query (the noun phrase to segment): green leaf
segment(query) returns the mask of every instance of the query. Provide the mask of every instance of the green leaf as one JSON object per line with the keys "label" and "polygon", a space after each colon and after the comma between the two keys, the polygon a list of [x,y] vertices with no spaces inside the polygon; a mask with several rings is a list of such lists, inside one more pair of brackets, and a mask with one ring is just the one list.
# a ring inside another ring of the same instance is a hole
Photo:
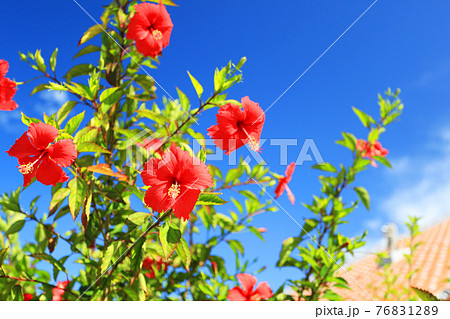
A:
{"label": "green leaf", "polygon": [[53,194],[52,201],[51,199],[49,210],[49,216],[53,215],[56,211],[58,208],[69,195],[70,194],[70,190],[67,188],[61,188]]}
{"label": "green leaf", "polygon": [[41,122],[41,121],[35,118],[27,117],[22,111],[21,113],[22,117],[21,118],[22,122],[26,125],[28,126],[32,123],[37,123]]}
{"label": "green leaf", "polygon": [[69,114],[73,109],[77,103],[76,101],[68,101],[58,110],[57,115],[57,121],[58,125],[62,125],[62,124]]}
{"label": "green leaf", "polygon": [[278,262],[276,263],[277,267],[283,267],[288,259],[293,250],[299,245],[303,238],[299,237],[290,237],[283,241],[281,250]]}
{"label": "green leaf", "polygon": [[329,172],[333,172],[333,173],[337,172],[337,170],[332,164],[328,163],[320,163],[322,164],[318,164],[311,167],[314,169],[316,169]]}
{"label": "green leaf", "polygon": [[180,242],[181,236],[181,232],[179,228],[176,225],[172,224],[171,223],[167,234],[167,242],[171,244],[176,244]]}
{"label": "green leaf", "polygon": [[411,286],[411,288],[419,297],[422,301],[439,301],[439,299],[430,292],[420,288],[414,287]]}
{"label": "green leaf", "polygon": [[190,102],[188,98],[184,92],[183,92],[178,88],[176,88],[176,89],[178,93],[179,98],[182,109],[186,112],[188,112],[190,107]]}
{"label": "green leaf", "polygon": [[105,29],[104,26],[103,26],[96,24],[88,29],[84,34],[80,40],[78,44],[78,46],[84,43],[101,33]]}
{"label": "green leaf", "polygon": [[367,209],[368,210],[370,210],[370,199],[369,194],[365,188],[363,187],[355,187],[354,189],[364,205]]}
{"label": "green leaf", "polygon": [[68,121],[65,127],[65,130],[68,134],[73,135],[73,133],[77,130],[84,118],[85,112],[84,110],[83,112],[75,116]]}
{"label": "green leaf", "polygon": [[11,294],[13,301],[23,301],[24,299],[23,291],[21,286],[19,285],[15,285],[12,289],[12,294]]}
{"label": "green leaf", "polygon": [[139,212],[131,214],[127,218],[127,220],[133,224],[139,226],[143,224],[150,216],[149,213]]}
{"label": "green leaf", "polygon": [[[240,177],[241,177],[244,172],[243,169],[243,167],[236,167],[238,168],[229,169],[229,170],[225,178],[225,184],[234,183]],[[260,176],[257,176],[257,180],[258,178]],[[258,167],[256,165],[255,168]],[[260,167],[261,169],[261,166],[258,166]]]}
{"label": "green leaf", "polygon": [[36,50],[35,56],[35,60],[37,64],[38,68],[40,71],[45,73],[46,71],[46,67],[44,59],[43,59],[41,54],[41,50]]}
{"label": "green leaf", "polygon": [[159,237],[166,260],[171,256],[175,249],[181,238],[181,232],[178,228],[178,227],[173,224],[169,223],[165,223],[161,228],[160,230]]}
{"label": "green leaf", "polygon": [[109,88],[103,91],[100,96],[101,108],[102,113],[106,113],[114,104],[118,102],[122,94],[120,90],[119,91],[120,87],[112,87],[114,88]]}
{"label": "green leaf", "polygon": [[56,66],[57,56],[58,52],[58,48],[56,48],[52,54],[50,60],[50,66],[52,71],[55,72]]}
{"label": "green leaf", "polygon": [[10,235],[18,232],[23,228],[25,223],[24,216],[22,215],[17,215],[17,218],[14,219],[16,219],[7,230],[5,233],[5,235]]}
{"label": "green leaf", "polygon": [[112,258],[114,254],[116,248],[114,243],[112,243],[106,250],[103,254],[103,256],[101,262],[101,274],[103,274],[110,266]]}
{"label": "green leaf", "polygon": [[73,58],[74,59],[82,56],[88,54],[95,52],[97,52],[101,50],[98,46],[92,45],[87,45],[87,46],[80,50]]}
{"label": "green leaf", "polygon": [[181,241],[179,245],[177,246],[176,251],[178,255],[183,263],[187,271],[189,271],[189,267],[191,262],[191,252],[189,247],[188,244],[184,238],[181,238]]}
{"label": "green leaf", "polygon": [[84,142],[77,145],[77,148],[78,152],[87,152],[104,153],[108,154],[111,153],[110,151],[103,147],[91,142]]}
{"label": "green leaf", "polygon": [[175,1],[169,0],[149,0],[152,2],[158,3],[162,2],[162,4],[172,6],[179,6],[173,2]]}
{"label": "green leaf", "polygon": [[188,74],[192,83],[199,98],[200,100],[204,90],[202,86],[196,79],[196,78],[191,75],[189,71],[187,71]]}
{"label": "green leaf", "polygon": [[196,203],[196,205],[205,205],[209,206],[214,205],[222,205],[228,202],[213,194],[211,194],[201,193]]}
{"label": "green leaf", "polygon": [[248,226],[248,229],[259,238],[263,241],[265,241],[262,235],[261,236],[261,232],[256,228],[252,226]]}
{"label": "green leaf", "polygon": [[352,134],[343,132],[342,134],[344,138],[345,139],[336,142],[336,143],[344,146],[350,149],[352,152],[355,151],[356,147],[357,140],[355,136]]}
{"label": "green leaf", "polygon": [[69,205],[70,211],[74,221],[78,215],[80,209],[87,192],[87,186],[84,180],[77,176],[75,178],[69,181],[68,185],[69,191],[70,189],[69,201]]}
{"label": "green leaf", "polygon": [[47,89],[48,85],[47,83],[44,83],[37,85],[32,91],[30,94],[30,96]]}
{"label": "green leaf", "polygon": [[362,111],[354,107],[352,107],[353,110],[360,120],[365,127],[369,128],[371,124],[372,123],[376,123],[374,119],[369,115]]}
{"label": "green leaf", "polygon": [[384,157],[380,156],[374,156],[374,160],[375,159],[384,165],[390,168],[392,168],[392,166],[388,160]]}
{"label": "green leaf", "polygon": [[70,83],[72,78],[84,75],[87,75],[91,73],[96,70],[95,66],[94,65],[85,63],[87,64],[80,64],[73,67],[64,75],[64,78],[67,79],[68,83],[69,81]]}
{"label": "green leaf", "polygon": [[0,267],[2,266],[4,261],[6,258],[8,250],[8,246],[7,248],[1,249],[0,252]]}

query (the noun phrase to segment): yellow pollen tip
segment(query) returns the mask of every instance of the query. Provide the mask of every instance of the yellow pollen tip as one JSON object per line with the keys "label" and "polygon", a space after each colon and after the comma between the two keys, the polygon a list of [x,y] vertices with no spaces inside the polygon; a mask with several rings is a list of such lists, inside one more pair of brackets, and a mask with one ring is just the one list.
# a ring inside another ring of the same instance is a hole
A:
{"label": "yellow pollen tip", "polygon": [[29,163],[27,164],[18,166],[20,173],[24,174],[28,174],[31,173],[31,172],[33,168],[33,164],[35,163]]}
{"label": "yellow pollen tip", "polygon": [[161,40],[163,36],[162,37],[162,32],[158,30],[153,30],[152,34],[155,39],[157,40]]}
{"label": "yellow pollen tip", "polygon": [[174,199],[178,197],[181,191],[180,188],[180,184],[179,186],[176,182],[175,184],[172,184],[168,191],[168,196]]}
{"label": "yellow pollen tip", "polygon": [[261,149],[259,143],[253,136],[249,136],[248,141],[250,147],[253,151],[257,152],[261,152]]}

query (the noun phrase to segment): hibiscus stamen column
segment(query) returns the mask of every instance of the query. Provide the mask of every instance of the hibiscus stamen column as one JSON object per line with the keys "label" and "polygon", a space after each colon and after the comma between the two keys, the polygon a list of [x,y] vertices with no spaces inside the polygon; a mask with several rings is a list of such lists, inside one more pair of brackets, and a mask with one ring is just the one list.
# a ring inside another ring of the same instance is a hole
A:
{"label": "hibiscus stamen column", "polygon": [[181,189],[180,185],[176,182],[175,184],[172,184],[168,191],[168,195],[173,199],[176,199],[179,195],[181,191]]}
{"label": "hibiscus stamen column", "polygon": [[262,152],[262,148],[261,148],[257,139],[249,134],[248,133],[245,129],[244,127],[240,126],[240,127],[243,131],[247,137],[247,141],[250,147],[253,151],[261,153]]}

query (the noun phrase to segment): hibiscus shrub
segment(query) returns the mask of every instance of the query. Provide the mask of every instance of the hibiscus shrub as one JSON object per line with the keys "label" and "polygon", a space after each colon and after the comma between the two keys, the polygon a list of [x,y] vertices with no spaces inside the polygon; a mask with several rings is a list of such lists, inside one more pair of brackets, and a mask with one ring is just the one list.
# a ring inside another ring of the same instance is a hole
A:
{"label": "hibiscus shrub", "polygon": [[[155,81],[147,72],[160,63],[163,49],[169,45],[173,23],[164,4],[121,0],[106,6],[99,25],[90,26],[78,43],[84,47],[73,57],[92,55],[91,63],[76,64],[60,80],[55,73],[58,49],[46,61],[39,50],[34,54],[21,54],[21,58],[46,79],[32,90],[32,94],[45,90],[66,91],[72,97],[56,113],[39,119],[27,117],[22,111],[24,132],[6,153],[18,160],[17,176],[23,175],[24,186],[0,197],[0,300],[316,300],[320,298],[339,299],[331,288],[346,286],[346,281],[335,274],[347,254],[364,245],[364,233],[353,239],[339,233],[339,226],[361,201],[369,209],[369,195],[363,187],[352,187],[357,173],[378,162],[388,166],[387,153],[378,142],[379,135],[401,113],[402,105],[396,92],[379,99],[381,117],[378,121],[359,110],[353,110],[369,130],[367,140],[359,140],[348,132],[337,142],[352,151],[352,165],[335,167],[330,163],[320,163],[314,167],[327,173],[319,178],[322,185],[321,193],[307,207],[313,215],[303,220],[301,234],[283,241],[277,267],[298,267],[304,276],[290,280],[273,292],[265,281],[256,285],[257,279],[246,271],[249,263],[244,254],[244,245],[236,234],[250,232],[262,239],[265,229],[252,226],[254,216],[282,208],[271,195],[274,190],[276,199],[286,192],[293,205],[296,200],[288,185],[294,172],[295,163],[288,165],[284,176],[273,173],[262,163],[252,167],[241,159],[238,165],[225,172],[205,160],[211,151],[205,146],[205,137],[192,125],[200,114],[209,109],[217,110],[217,123],[211,123],[208,133],[217,147],[229,154],[244,145],[251,151],[260,152],[259,142],[266,116],[259,105],[248,97],[243,97],[240,102],[228,98],[227,91],[242,80],[241,70],[246,58],[214,71],[214,92],[207,97],[201,84],[188,72],[199,102],[191,103],[187,95],[179,89],[177,100],[163,98],[157,102]],[[18,107],[13,100],[17,84],[5,77],[9,63],[0,60],[0,109],[6,111]],[[51,200],[48,208],[38,207],[39,195],[26,207],[20,197],[32,183],[42,183],[50,188]],[[236,269],[231,271],[215,248],[222,243],[229,245],[236,255]],[[34,228],[34,239],[21,244],[19,233],[26,224],[26,232]],[[360,200],[347,204],[342,197],[346,189],[355,191]],[[227,214],[222,213],[221,206],[228,202],[227,207],[235,207]],[[63,218],[70,226],[63,230],[58,224]],[[190,145],[195,142],[201,149],[195,153]],[[79,270],[73,270],[73,263],[80,264]],[[285,294],[288,285],[293,294]],[[312,238],[315,244],[305,244]],[[207,236],[194,236],[203,232]]]}

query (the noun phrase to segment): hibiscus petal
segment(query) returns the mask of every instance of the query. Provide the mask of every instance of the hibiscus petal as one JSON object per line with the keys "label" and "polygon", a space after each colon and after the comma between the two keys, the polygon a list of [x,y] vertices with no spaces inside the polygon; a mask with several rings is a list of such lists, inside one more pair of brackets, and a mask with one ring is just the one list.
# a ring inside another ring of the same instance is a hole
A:
{"label": "hibiscus petal", "polygon": [[238,274],[237,277],[245,293],[247,293],[247,294],[253,290],[253,288],[257,281],[256,277],[252,276],[254,275],[247,274],[243,273],[245,274]]}
{"label": "hibiscus petal", "polygon": [[48,154],[53,161],[57,164],[62,167],[67,167],[71,165],[77,157],[78,153],[72,140],[66,139],[65,140],[61,140],[52,145],[48,149]]}
{"label": "hibiscus petal", "polygon": [[254,294],[258,294],[261,298],[262,299],[268,299],[272,297],[273,295],[273,294],[267,282],[263,282],[259,283],[254,292]]}
{"label": "hibiscus petal", "polygon": [[288,186],[286,184],[286,189],[288,196],[289,199],[292,205],[295,205],[295,197],[294,195]]}
{"label": "hibiscus petal", "polygon": [[244,293],[240,287],[236,287],[230,290],[229,290],[228,294],[227,299],[231,301],[247,301],[247,299]]}
{"label": "hibiscus petal", "polygon": [[239,106],[230,103],[220,108],[220,109],[216,115],[217,121],[217,125],[210,126],[207,130],[209,135],[214,141],[215,145],[225,151],[227,155],[228,155],[235,150],[245,145],[247,137],[242,130],[238,127],[238,123],[242,122],[245,118],[245,115]]}
{"label": "hibiscus petal", "polygon": [[277,186],[275,190],[275,199],[276,199],[282,195],[285,189],[287,184],[285,178],[283,177],[284,178],[280,178],[280,179]]}
{"label": "hibiscus petal", "polygon": [[285,175],[287,179],[287,182],[290,182],[292,176],[295,170],[295,162],[293,162],[289,164],[285,172]]}
{"label": "hibiscus petal", "polygon": [[[37,166],[38,168],[39,163],[35,163],[31,170],[28,174],[23,174],[24,179],[24,183],[23,186],[25,187],[29,185],[34,177],[36,176]],[[19,159],[19,165],[26,165],[35,162],[37,159],[37,157],[30,157],[26,158],[23,158]]]}
{"label": "hibiscus petal", "polygon": [[55,140],[59,133],[58,129],[50,125],[42,123],[31,123],[28,130],[28,136],[32,145],[38,149],[42,150],[47,148],[49,144]]}
{"label": "hibiscus petal", "polygon": [[0,77],[0,110],[9,111],[13,110],[18,107],[17,103],[13,101],[12,100],[14,96],[16,93],[17,88],[17,84],[13,81],[7,78]]}
{"label": "hibiscus petal", "polygon": [[159,54],[161,53],[162,49],[162,42],[157,40],[149,33],[149,35],[145,38],[141,40],[136,40],[136,47],[139,52],[145,56],[150,56],[154,58]]}
{"label": "hibiscus petal", "polygon": [[4,60],[1,60],[0,58],[0,77],[4,77],[7,73],[9,68],[9,64],[8,61]]}
{"label": "hibiscus petal", "polygon": [[203,190],[209,187],[213,187],[213,181],[209,172],[208,168],[204,162],[197,158],[192,158],[192,162],[190,167],[185,169],[181,178],[180,183],[190,189]]}
{"label": "hibiscus petal", "polygon": [[200,194],[200,190],[192,190],[182,187],[181,188],[181,192],[179,196],[175,200],[172,206],[174,211],[175,216],[181,219],[185,220],[189,219],[191,211],[192,211],[197,201]]}
{"label": "hibiscus petal", "polygon": [[18,139],[16,141],[12,147],[7,151],[6,151],[10,157],[11,156],[18,158],[23,158],[31,156],[38,155],[40,152],[31,144],[27,134],[27,132],[24,132],[22,136]]}
{"label": "hibiscus petal", "polygon": [[18,104],[14,101],[7,101],[9,102],[0,103],[0,110],[5,111],[11,111],[17,108],[18,106]]}
{"label": "hibiscus petal", "polygon": [[45,156],[42,161],[37,170],[36,176],[37,180],[45,185],[51,185],[55,186],[58,183],[67,181],[68,177],[65,173],[62,168],[57,165],[53,160]]}
{"label": "hibiscus petal", "polygon": [[160,160],[161,159],[151,158],[149,161],[144,164],[143,169],[141,172],[141,176],[145,185],[149,186],[153,186],[161,182],[162,181],[158,179],[157,172]]}
{"label": "hibiscus petal", "polygon": [[168,197],[167,193],[170,186],[166,183],[162,182],[149,188],[146,192],[144,199],[145,204],[149,207],[154,211],[159,213],[167,211],[171,206],[172,202],[170,198]]}

